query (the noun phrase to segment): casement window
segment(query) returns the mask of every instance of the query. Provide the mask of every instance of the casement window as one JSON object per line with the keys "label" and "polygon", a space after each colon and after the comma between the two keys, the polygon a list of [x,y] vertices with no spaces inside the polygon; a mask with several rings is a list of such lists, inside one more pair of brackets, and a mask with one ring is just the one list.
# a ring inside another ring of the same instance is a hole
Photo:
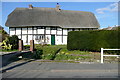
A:
{"label": "casement window", "polygon": [[46,27],[38,27],[38,29],[44,29]]}
{"label": "casement window", "polygon": [[79,31],[79,29],[75,29],[75,31]]}
{"label": "casement window", "polygon": [[82,28],[82,30],[85,30],[85,28]]}
{"label": "casement window", "polygon": [[57,28],[55,27],[51,27],[51,30],[57,30]]}
{"label": "casement window", "polygon": [[57,28],[58,31],[62,31],[62,28]]}
{"label": "casement window", "polygon": [[74,27],[72,30],[73,31],[75,31]]}
{"label": "casement window", "polygon": [[50,30],[50,27],[46,27],[46,30]]}
{"label": "casement window", "polygon": [[72,31],[72,29],[67,29],[67,31]]}
{"label": "casement window", "polygon": [[45,38],[45,36],[43,35],[36,35],[35,38],[35,40],[44,40]]}
{"label": "casement window", "polygon": [[35,28],[34,26],[34,30],[37,30],[36,26]]}
{"label": "casement window", "polygon": [[15,28],[10,28],[10,31],[15,31]]}

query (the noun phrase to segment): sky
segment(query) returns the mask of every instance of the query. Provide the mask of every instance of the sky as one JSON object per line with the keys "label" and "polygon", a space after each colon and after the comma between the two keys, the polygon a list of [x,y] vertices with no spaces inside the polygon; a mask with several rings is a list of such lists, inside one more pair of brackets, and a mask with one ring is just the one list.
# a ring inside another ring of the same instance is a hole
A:
{"label": "sky", "polygon": [[[64,10],[69,10],[82,11],[86,11],[94,13],[100,25],[100,28],[105,28],[109,26],[119,25],[118,24],[118,3],[116,2],[59,2],[60,6],[61,9]],[[0,25],[8,32],[9,32],[9,28],[5,26],[5,23],[7,19],[7,17],[15,8],[19,7],[28,8],[28,5],[31,4],[35,7],[45,7],[54,8],[56,7],[56,3],[58,2],[2,2],[2,9],[0,9],[1,13],[2,11],[2,16],[0,16],[1,19],[2,17],[2,21],[0,21]]]}

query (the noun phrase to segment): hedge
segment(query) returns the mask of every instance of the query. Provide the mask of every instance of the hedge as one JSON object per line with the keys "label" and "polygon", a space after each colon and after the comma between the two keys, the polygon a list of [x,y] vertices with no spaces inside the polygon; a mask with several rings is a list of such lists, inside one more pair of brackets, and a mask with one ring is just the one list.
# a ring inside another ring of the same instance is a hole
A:
{"label": "hedge", "polygon": [[120,35],[117,34],[120,34],[120,31],[118,30],[119,31],[115,30],[117,31],[113,30],[96,30],[94,31],[72,31],[68,33],[67,49],[70,50],[77,50],[92,51],[100,51],[100,48],[120,48],[120,42],[119,44],[120,36]]}

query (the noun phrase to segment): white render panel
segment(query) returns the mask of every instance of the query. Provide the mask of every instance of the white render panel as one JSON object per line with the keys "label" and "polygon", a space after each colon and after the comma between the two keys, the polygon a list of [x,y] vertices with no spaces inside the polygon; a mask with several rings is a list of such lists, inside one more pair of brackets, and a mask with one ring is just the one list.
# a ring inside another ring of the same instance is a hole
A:
{"label": "white render panel", "polygon": [[63,44],[67,44],[67,36],[63,36]]}
{"label": "white render panel", "polygon": [[[27,34],[27,28],[22,28],[22,34]],[[23,37],[23,39],[24,39],[24,38]]]}
{"label": "white render panel", "polygon": [[50,30],[46,30],[46,34],[50,34]]}
{"label": "white render panel", "polygon": [[51,34],[56,34],[56,30],[51,30]]}
{"label": "white render panel", "polygon": [[32,28],[28,28],[28,34],[32,34]]}
{"label": "white render panel", "polygon": [[10,36],[13,35],[15,35],[15,28],[10,28]]}
{"label": "white render panel", "polygon": [[50,27],[46,27],[46,34],[50,34]]}
{"label": "white render panel", "polygon": [[67,29],[63,29],[63,35],[67,35],[68,34]]}
{"label": "white render panel", "polygon": [[38,28],[34,27],[34,34],[37,34],[37,29]]}
{"label": "white render panel", "polygon": [[58,45],[62,44],[62,36],[56,36],[55,40],[56,38],[55,42],[57,46]]}
{"label": "white render panel", "polygon": [[36,34],[34,37],[34,43],[37,44],[38,44],[38,41],[36,39]]}
{"label": "white render panel", "polygon": [[57,35],[62,35],[62,31],[57,31]]}
{"label": "white render panel", "polygon": [[21,28],[16,28],[16,35],[22,34],[21,33]]}
{"label": "white render panel", "polygon": [[38,31],[34,30],[34,34],[37,34],[37,32]]}
{"label": "white render panel", "polygon": [[23,44],[26,45],[27,45],[27,35],[22,35]]}
{"label": "white render panel", "polygon": [[38,34],[44,34],[44,29],[38,29]]}
{"label": "white render panel", "polygon": [[28,42],[29,44],[31,39],[32,41],[32,35],[28,35]]}
{"label": "white render panel", "polygon": [[21,39],[21,35],[18,35],[18,38]]}
{"label": "white render panel", "polygon": [[47,44],[51,44],[51,35],[47,35],[45,36],[46,38],[46,42]]}

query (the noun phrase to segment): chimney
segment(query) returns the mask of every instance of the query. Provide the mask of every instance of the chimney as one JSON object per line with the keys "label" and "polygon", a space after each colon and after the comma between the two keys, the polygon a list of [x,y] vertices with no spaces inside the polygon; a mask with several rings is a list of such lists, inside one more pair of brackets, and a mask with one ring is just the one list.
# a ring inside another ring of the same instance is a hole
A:
{"label": "chimney", "polygon": [[60,7],[59,3],[57,3],[56,8],[57,11],[60,11],[61,10]]}
{"label": "chimney", "polygon": [[32,9],[33,7],[31,3],[29,6],[29,9]]}

